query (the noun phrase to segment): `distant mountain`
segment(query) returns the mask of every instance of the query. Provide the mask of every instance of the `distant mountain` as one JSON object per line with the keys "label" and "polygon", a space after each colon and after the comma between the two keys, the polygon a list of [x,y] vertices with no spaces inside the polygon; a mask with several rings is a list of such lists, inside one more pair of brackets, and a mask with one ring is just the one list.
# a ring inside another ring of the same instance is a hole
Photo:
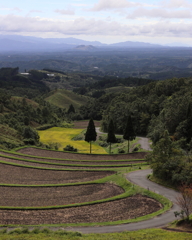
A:
{"label": "distant mountain", "polygon": [[84,51],[92,51],[97,49],[97,48],[91,45],[80,45],[76,47],[73,49]]}
{"label": "distant mountain", "polygon": [[142,42],[138,42],[127,41],[118,43],[110,44],[110,46],[115,47],[122,47],[137,48],[155,48],[162,47],[161,45],[148,43]]}
{"label": "distant mountain", "polygon": [[92,41],[86,41],[74,38],[41,38],[24,36],[14,35],[0,35],[0,52],[15,51],[46,51],[69,50],[79,45],[105,46],[106,45],[96,41],[90,42]]}
{"label": "distant mountain", "polygon": [[20,39],[22,40],[16,39],[4,38],[0,38],[0,52],[9,52],[14,51],[18,52],[35,51],[52,51],[63,50],[72,49],[73,47],[72,45],[68,44],[57,44],[51,43],[45,40],[46,41],[36,40],[35,38],[35,41],[28,39]]}
{"label": "distant mountain", "polygon": [[[133,42],[129,41],[111,44],[104,44],[100,42],[96,41],[87,41],[79,39],[73,38],[42,38],[26,36],[14,35],[0,35],[0,52],[10,52],[14,51],[18,52],[35,51],[41,51],[39,52],[46,51],[50,52],[54,51],[71,50],[77,47],[77,49],[86,50],[91,50],[91,48],[95,50],[94,47],[101,48],[104,50],[111,47],[122,48],[156,48],[163,47],[160,45],[141,42]],[[79,45],[82,46],[87,46],[85,47],[78,47]]]}

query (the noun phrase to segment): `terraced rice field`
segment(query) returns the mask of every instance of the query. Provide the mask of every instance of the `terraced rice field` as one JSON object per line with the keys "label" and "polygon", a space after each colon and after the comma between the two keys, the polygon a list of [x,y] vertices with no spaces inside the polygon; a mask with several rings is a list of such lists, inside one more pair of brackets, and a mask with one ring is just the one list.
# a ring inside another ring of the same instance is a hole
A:
{"label": "terraced rice field", "polygon": [[13,224],[47,224],[78,223],[103,222],[125,220],[143,216],[161,209],[163,205],[155,200],[137,193],[136,195],[128,196],[128,192],[121,184],[117,184],[113,179],[124,179],[121,173],[118,178],[118,169],[121,169],[133,166],[139,166],[145,163],[144,157],[147,153],[137,153],[126,155],[100,155],[78,154],[67,153],[34,148],[24,148],[15,153],[12,152],[0,151],[0,167],[1,171],[0,178],[0,190],[3,194],[0,195],[0,224],[6,225]]}
{"label": "terraced rice field", "polygon": [[[54,127],[49,129],[41,131],[38,131],[40,137],[40,141],[48,145],[53,143],[57,143],[58,145],[59,150],[61,150],[68,145],[72,145],[73,147],[78,149],[78,152],[83,153],[89,153],[89,143],[83,140],[78,141],[74,141],[72,140],[74,137],[82,132],[82,129],[62,128],[56,127]],[[101,147],[93,143],[92,144],[92,151],[93,153],[102,154],[107,154],[107,152]]]}

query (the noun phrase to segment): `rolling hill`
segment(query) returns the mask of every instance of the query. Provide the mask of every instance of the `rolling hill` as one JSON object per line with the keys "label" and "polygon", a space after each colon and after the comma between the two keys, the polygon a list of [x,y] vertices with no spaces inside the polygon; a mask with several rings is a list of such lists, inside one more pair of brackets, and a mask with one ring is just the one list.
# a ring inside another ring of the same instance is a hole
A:
{"label": "rolling hill", "polygon": [[61,108],[65,108],[68,109],[71,104],[75,107],[73,108],[78,108],[82,105],[86,104],[89,100],[89,98],[84,96],[79,95],[73,92],[63,89],[58,89],[49,93],[49,96],[45,98],[46,101],[56,106]]}

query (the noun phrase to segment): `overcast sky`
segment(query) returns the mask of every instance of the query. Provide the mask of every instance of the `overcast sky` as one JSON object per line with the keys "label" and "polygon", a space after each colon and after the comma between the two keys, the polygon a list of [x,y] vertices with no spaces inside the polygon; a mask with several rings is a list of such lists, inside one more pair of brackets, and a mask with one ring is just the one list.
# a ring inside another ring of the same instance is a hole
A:
{"label": "overcast sky", "polygon": [[74,37],[86,40],[97,40],[106,43],[110,43],[128,41],[138,41],[164,44],[169,43],[192,44],[192,0],[142,0],[70,0],[72,1],[62,0],[8,0],[4,1],[0,0],[0,34],[15,34],[40,37]]}

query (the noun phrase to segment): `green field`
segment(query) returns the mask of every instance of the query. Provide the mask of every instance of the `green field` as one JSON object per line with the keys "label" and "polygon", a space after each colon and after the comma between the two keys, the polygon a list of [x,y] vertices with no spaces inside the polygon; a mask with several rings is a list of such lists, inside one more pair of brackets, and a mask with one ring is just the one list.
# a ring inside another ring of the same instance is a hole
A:
{"label": "green field", "polygon": [[82,105],[86,104],[88,101],[89,100],[88,97],[85,97],[77,94],[71,91],[70,91],[63,89],[59,89],[52,91],[48,97],[45,100],[54,105],[61,108],[64,108],[68,109],[69,105],[72,104],[75,108],[79,108]]}
{"label": "green field", "polygon": [[[54,143],[58,143],[59,150],[63,150],[63,148],[67,145],[71,145],[79,150],[78,151],[78,152],[83,153],[89,153],[90,149],[90,144],[87,142],[83,140],[78,141],[74,141],[72,140],[75,136],[79,135],[82,131],[82,129],[62,128],[56,127],[54,127],[49,129],[41,131],[38,131],[40,138],[40,140],[42,143],[50,145]],[[101,147],[93,143],[92,146],[92,153],[99,154],[107,154],[107,152]]]}

